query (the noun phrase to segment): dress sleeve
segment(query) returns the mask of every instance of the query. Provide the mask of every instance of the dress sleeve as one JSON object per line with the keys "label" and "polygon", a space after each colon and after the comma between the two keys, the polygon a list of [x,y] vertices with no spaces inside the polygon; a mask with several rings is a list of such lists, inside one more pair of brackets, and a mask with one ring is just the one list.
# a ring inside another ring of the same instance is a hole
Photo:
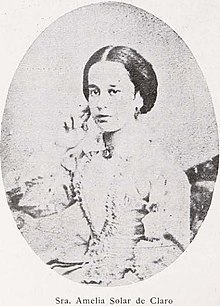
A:
{"label": "dress sleeve", "polygon": [[153,275],[168,266],[182,254],[190,242],[190,185],[184,172],[176,162],[167,158],[162,154],[158,159],[158,151],[154,154],[150,154],[148,161],[145,157],[141,162],[142,176],[142,184],[140,189],[141,195],[145,202],[146,211],[148,212],[142,220],[144,227],[144,238],[137,245],[135,251],[137,272],[140,278],[144,279]]}
{"label": "dress sleeve", "polygon": [[145,201],[148,213],[143,220],[145,231],[145,236],[147,240],[152,241],[159,246],[165,246],[174,244],[176,247],[182,251],[186,248],[190,241],[190,185],[187,177],[185,173],[174,159],[173,157],[161,152],[159,148],[154,147],[147,150],[149,152],[139,163],[139,170],[142,174],[142,179],[139,184],[141,196]]}
{"label": "dress sleeve", "polygon": [[173,244],[183,252],[190,242],[190,186],[185,173],[179,169],[173,162],[170,166],[162,167],[158,170],[155,170],[150,179],[149,204],[149,214],[144,218],[145,236],[154,240],[160,241],[161,246],[165,246]]}

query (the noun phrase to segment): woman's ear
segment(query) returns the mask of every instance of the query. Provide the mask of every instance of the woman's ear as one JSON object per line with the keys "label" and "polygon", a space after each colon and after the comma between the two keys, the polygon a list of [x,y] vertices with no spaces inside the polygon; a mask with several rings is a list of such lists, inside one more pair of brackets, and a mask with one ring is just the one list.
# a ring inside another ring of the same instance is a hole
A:
{"label": "woman's ear", "polygon": [[134,97],[135,109],[137,108],[139,111],[140,109],[143,105],[143,98],[141,96],[139,90],[135,95]]}

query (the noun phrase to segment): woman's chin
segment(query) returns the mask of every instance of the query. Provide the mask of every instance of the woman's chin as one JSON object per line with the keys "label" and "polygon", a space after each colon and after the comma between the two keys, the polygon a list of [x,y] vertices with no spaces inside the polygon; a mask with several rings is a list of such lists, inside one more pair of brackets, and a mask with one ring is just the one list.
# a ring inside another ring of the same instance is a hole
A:
{"label": "woman's chin", "polygon": [[121,130],[122,127],[116,126],[111,125],[107,123],[99,123],[98,126],[101,130],[103,132],[109,133],[113,133],[118,131]]}

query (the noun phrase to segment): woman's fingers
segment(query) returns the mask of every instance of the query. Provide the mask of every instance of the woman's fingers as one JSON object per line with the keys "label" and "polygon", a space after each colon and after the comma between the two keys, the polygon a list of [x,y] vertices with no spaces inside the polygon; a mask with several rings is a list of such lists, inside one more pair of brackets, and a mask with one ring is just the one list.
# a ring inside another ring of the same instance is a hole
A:
{"label": "woman's fingers", "polygon": [[79,117],[84,120],[83,121],[89,120],[88,119],[90,116],[91,115],[89,106],[88,106],[82,110],[82,115]]}
{"label": "woman's fingers", "polygon": [[68,131],[71,130],[75,129],[74,119],[71,115],[70,119],[70,123],[64,122],[64,126],[63,126],[66,132],[70,132]]}
{"label": "woman's fingers", "polygon": [[73,130],[74,128],[74,119],[71,115],[71,126]]}
{"label": "woman's fingers", "polygon": [[64,122],[64,129],[68,132],[69,132],[69,128],[66,122]]}

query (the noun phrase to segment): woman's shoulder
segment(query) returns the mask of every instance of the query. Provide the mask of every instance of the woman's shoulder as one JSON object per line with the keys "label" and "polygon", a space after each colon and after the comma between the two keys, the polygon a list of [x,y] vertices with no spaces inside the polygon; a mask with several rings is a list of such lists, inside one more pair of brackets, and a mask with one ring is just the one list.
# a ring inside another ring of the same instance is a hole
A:
{"label": "woman's shoulder", "polygon": [[184,185],[188,188],[189,184],[187,177],[185,173],[181,164],[173,153],[168,151],[164,148],[163,144],[156,140],[149,137],[143,141],[142,140],[141,148],[134,158],[134,165],[136,176],[143,185],[143,181],[147,181],[153,184],[157,183],[166,184],[167,181],[173,185],[179,184]]}
{"label": "woman's shoulder", "polygon": [[160,141],[151,137],[146,136],[144,140],[143,138],[138,146],[139,148],[134,155],[137,163],[139,160],[139,162],[143,167],[146,166],[147,168],[151,167],[160,169],[165,168],[172,168],[178,166],[178,162],[174,155],[166,150],[163,145]]}

